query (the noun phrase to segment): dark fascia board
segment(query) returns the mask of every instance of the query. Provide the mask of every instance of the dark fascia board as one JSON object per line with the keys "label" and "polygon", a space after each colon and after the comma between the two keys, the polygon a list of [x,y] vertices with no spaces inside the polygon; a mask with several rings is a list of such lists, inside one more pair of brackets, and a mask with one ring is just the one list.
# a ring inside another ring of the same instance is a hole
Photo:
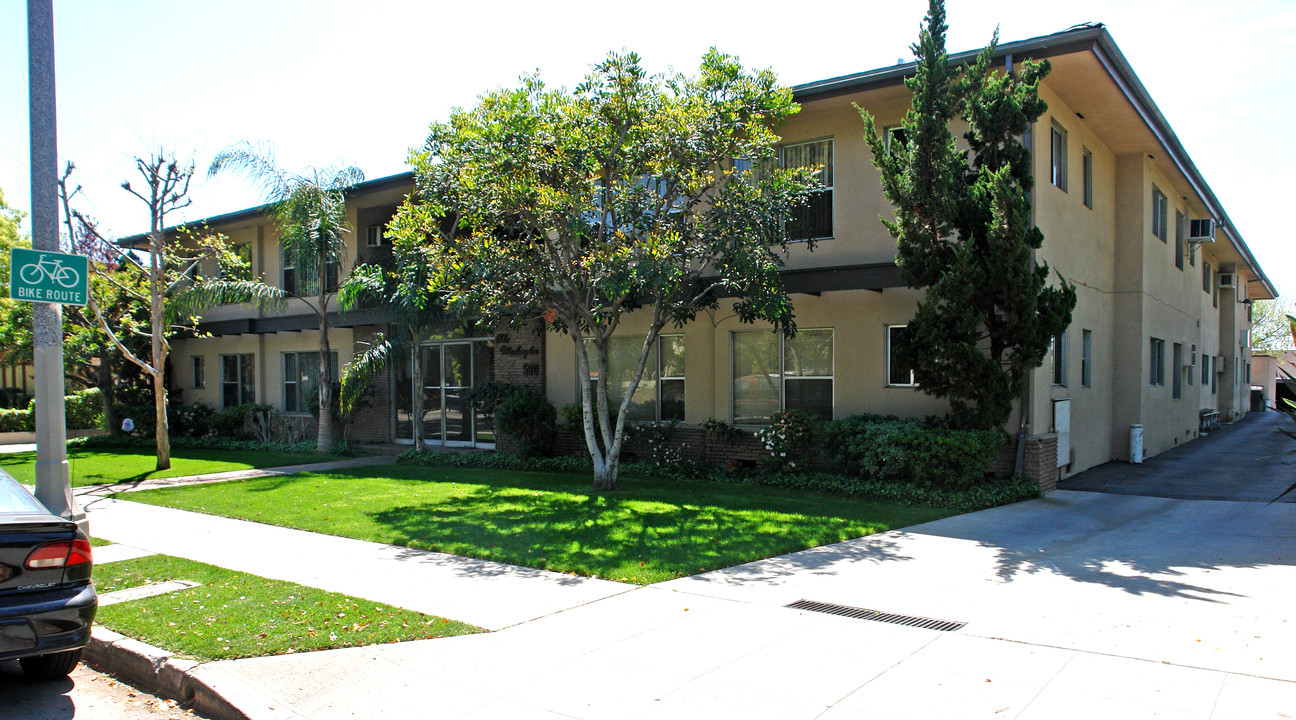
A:
{"label": "dark fascia board", "polygon": [[[299,332],[305,330],[317,330],[319,326],[319,319],[314,313],[288,316],[274,316],[259,318],[243,318],[226,320],[200,321],[196,331],[213,336],[251,334],[267,334],[281,332]],[[353,327],[367,325],[380,325],[388,323],[383,312],[375,310],[361,310],[344,313],[328,313],[328,319],[330,327]]]}
{"label": "dark fascia board", "polygon": [[[786,291],[790,294],[818,294],[824,292],[855,290],[868,290],[880,292],[885,289],[908,287],[901,274],[900,269],[894,262],[886,263],[848,265],[816,268],[781,270],[780,274]],[[733,293],[719,293],[718,298],[736,297]]]}
{"label": "dark fascia board", "polygon": [[[1142,118],[1225,232],[1233,246],[1255,272],[1266,290],[1276,297],[1277,289],[1266,275],[1215,195],[1110,34],[1102,24],[1091,22],[1054,34],[998,45],[994,58],[1014,62],[1027,59],[1039,59],[1087,51],[1093,52],[1136,111]],[[916,62],[908,62],[885,68],[793,86],[794,98],[800,102],[823,99],[900,84],[915,71]],[[971,63],[981,51],[975,50],[948,55],[949,62],[954,65]]]}
{"label": "dark fascia board", "polygon": [[[266,215],[271,208],[271,203],[184,223],[167,228],[164,232],[170,235],[182,227],[199,225],[216,226],[236,223]],[[414,182],[414,172],[405,172],[358,183],[348,188],[345,193],[350,196],[381,192],[403,186],[412,186]],[[121,247],[139,247],[147,243],[148,236],[147,232],[118,239],[116,244]]]}

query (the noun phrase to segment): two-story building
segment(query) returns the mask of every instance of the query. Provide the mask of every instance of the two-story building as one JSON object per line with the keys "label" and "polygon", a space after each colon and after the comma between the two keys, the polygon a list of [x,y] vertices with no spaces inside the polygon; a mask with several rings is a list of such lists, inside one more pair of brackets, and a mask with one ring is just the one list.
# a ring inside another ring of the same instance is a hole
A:
{"label": "two-story building", "polygon": [[[1104,27],[1083,25],[1057,34],[999,45],[996,62],[1006,71],[1026,59],[1049,59],[1054,69],[1039,91],[1049,107],[1024,140],[1034,153],[1033,217],[1046,238],[1036,256],[1078,289],[1072,326],[1057,340],[1046,364],[1034,371],[1007,431],[1028,435],[1033,461],[1026,471],[1045,482],[1130,454],[1131,425],[1140,425],[1145,454],[1153,455],[1197,437],[1203,412],[1217,412],[1227,421],[1248,411],[1248,387],[1240,369],[1249,366],[1247,302],[1277,295],[1224,210]],[[862,412],[922,416],[944,413],[945,403],[922,393],[892,355],[891,337],[911,317],[922,291],[906,288],[895,262],[895,244],[878,219],[889,213],[854,104],[869,110],[883,127],[897,126],[910,103],[904,82],[912,63],[797,86],[794,91],[802,110],[781,128],[783,163],[821,165],[824,188],[807,229],[818,241],[813,253],[794,245],[783,276],[796,306],[799,333],[790,340],[719,313],[665,334],[635,399],[638,417],[699,425],[709,418],[756,426],[778,409],[800,407],[834,419]],[[464,389],[486,379],[529,383],[560,405],[579,399],[571,339],[526,331],[451,329],[423,349],[432,371],[421,389],[411,388],[407,370],[399,366],[382,379],[355,437],[379,441],[409,438],[411,393],[422,390],[429,410],[423,419],[431,443],[493,445],[494,437],[458,401]],[[175,381],[184,386],[184,399],[222,406],[255,400],[300,414],[317,343],[314,317],[298,307],[264,317],[240,305],[208,311],[201,328],[213,337],[174,342]],[[354,231],[342,272],[384,250],[382,228],[412,184],[408,174],[361,183],[349,194],[348,207]],[[208,224],[233,238],[265,281],[292,287],[294,270],[283,266],[272,225],[260,207],[207,220]],[[341,367],[383,324],[381,316],[340,313],[333,341]],[[630,316],[624,323],[627,347],[646,320]],[[951,57],[954,62],[971,61],[973,52]]]}

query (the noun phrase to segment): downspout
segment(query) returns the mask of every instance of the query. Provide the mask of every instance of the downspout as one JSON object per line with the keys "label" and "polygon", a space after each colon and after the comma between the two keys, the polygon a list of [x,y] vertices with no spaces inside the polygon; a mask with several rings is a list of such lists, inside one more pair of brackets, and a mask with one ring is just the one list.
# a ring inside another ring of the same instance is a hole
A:
{"label": "downspout", "polygon": [[[1030,432],[1033,408],[1032,395],[1032,371],[1028,369],[1023,371],[1023,388],[1020,407],[1020,425],[1018,434],[1014,468],[1014,477],[1020,477],[1023,473],[1026,442]],[[1035,159],[1034,155],[1032,126],[1028,125],[1022,143],[1028,148],[1032,165]],[[1034,201],[1035,194],[1033,187],[1028,195],[1030,202],[1030,220],[1033,227],[1035,223],[1036,212]],[[1010,75],[1013,73],[1013,57],[1010,53],[1005,56],[1005,72]],[[1036,253],[1033,247],[1030,251],[1030,263],[1034,266]]]}

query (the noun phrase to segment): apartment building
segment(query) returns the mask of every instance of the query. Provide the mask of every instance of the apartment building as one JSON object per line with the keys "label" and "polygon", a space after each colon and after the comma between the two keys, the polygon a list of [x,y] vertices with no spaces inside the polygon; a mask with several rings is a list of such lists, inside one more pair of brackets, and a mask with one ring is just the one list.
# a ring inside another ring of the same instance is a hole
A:
{"label": "apartment building", "polygon": [[[1077,288],[1078,300],[1072,324],[1031,379],[1007,430],[1024,432],[1036,462],[1028,471],[1044,483],[1110,460],[1129,458],[1131,425],[1140,425],[1147,456],[1197,437],[1203,412],[1234,419],[1247,411],[1249,388],[1240,369],[1249,366],[1247,302],[1277,295],[1224,210],[1104,27],[1082,26],[1064,32],[999,46],[997,63],[1006,70],[1029,58],[1050,60],[1054,68],[1040,89],[1050,108],[1025,139],[1034,152],[1034,215],[1046,239],[1037,257]],[[903,80],[911,63],[801,85],[793,89],[803,109],[782,128],[782,162],[821,166],[824,186],[802,227],[818,246],[793,245],[783,277],[796,305],[799,334],[786,340],[760,326],[742,325],[722,310],[663,336],[634,401],[637,420],[679,420],[693,426],[715,417],[742,426],[758,425],[780,408],[800,407],[836,419],[860,412],[920,416],[944,413],[945,403],[920,392],[907,369],[894,362],[890,338],[912,315],[922,291],[906,288],[895,262],[895,245],[878,218],[889,213],[854,104],[869,109],[884,128],[898,125],[910,102]],[[239,305],[212,308],[201,321],[205,336],[173,342],[173,378],[186,402],[203,401],[219,407],[256,400],[302,416],[318,347],[315,316],[292,302],[285,311],[266,316]],[[531,384],[560,406],[579,398],[571,338],[516,329],[451,327],[426,346],[425,427],[431,443],[493,446],[495,436],[459,401],[465,388],[489,379]],[[381,230],[413,183],[409,173],[359,184],[350,193],[347,206],[354,232],[338,276],[386,251]],[[274,227],[260,207],[207,220],[210,226],[229,235],[265,281],[293,288],[296,276],[280,257]],[[412,385],[406,367],[395,367],[375,388],[374,399],[357,424],[356,439],[387,441],[410,437]],[[381,316],[337,312],[332,342],[343,366],[385,325]],[[627,340],[612,355],[628,354],[648,319],[631,315],[623,323]]]}

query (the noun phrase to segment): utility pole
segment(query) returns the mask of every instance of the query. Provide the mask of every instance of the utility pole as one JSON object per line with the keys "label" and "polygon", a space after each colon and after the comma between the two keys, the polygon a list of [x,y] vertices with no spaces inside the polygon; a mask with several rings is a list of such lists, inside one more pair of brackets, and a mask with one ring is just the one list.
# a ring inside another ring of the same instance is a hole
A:
{"label": "utility pole", "polygon": [[[76,522],[83,531],[88,531],[88,523],[71,492],[66,447],[61,304],[37,302],[33,304],[37,452],[35,496],[51,513]],[[57,191],[57,139],[53,15],[52,0],[28,0],[29,69],[32,245],[35,250],[59,251]]]}

